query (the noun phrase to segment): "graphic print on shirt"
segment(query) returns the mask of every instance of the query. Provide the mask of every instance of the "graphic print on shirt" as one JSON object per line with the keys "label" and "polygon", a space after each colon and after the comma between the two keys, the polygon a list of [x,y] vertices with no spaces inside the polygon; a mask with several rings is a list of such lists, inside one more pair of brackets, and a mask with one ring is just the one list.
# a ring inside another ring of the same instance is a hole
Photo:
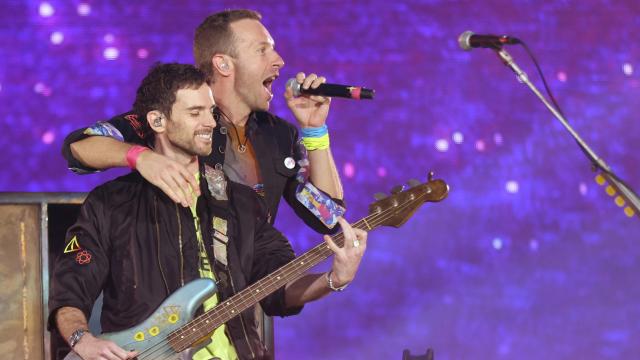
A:
{"label": "graphic print on shirt", "polygon": [[227,230],[227,221],[222,218],[214,216],[212,221],[213,225],[214,233],[214,254],[216,261],[217,261],[225,266],[228,264],[227,257],[227,245],[228,241]]}

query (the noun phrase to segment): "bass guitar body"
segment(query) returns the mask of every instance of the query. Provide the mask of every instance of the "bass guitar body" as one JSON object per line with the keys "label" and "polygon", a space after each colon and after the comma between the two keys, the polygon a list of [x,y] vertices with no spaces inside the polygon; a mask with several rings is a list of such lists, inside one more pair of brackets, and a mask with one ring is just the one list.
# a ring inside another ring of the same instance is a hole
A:
{"label": "bass guitar body", "polygon": [[[153,314],[140,324],[122,331],[102,334],[99,338],[112,341],[125,350],[139,351],[138,359],[162,359],[172,360],[191,359],[191,351],[185,351],[177,353],[170,347],[167,341],[167,335],[176,330],[190,321],[194,318],[195,313],[202,303],[216,292],[216,287],[214,281],[207,279],[197,279],[185,285],[169,296],[156,310]],[[66,356],[63,360],[83,360],[73,351]]]}

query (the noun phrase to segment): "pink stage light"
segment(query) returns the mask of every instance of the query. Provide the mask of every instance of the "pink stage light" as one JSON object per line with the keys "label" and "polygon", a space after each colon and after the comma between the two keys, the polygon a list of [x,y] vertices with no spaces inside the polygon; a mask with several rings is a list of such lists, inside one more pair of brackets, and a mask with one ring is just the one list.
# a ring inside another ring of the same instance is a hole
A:
{"label": "pink stage light", "polygon": [[43,143],[48,145],[51,144],[55,141],[55,134],[53,131],[49,130],[44,133],[43,134],[41,140]]}
{"label": "pink stage light", "polygon": [[582,181],[579,185],[579,191],[581,195],[585,196],[587,194],[588,190],[588,189],[587,185],[583,182]]}
{"label": "pink stage light", "polygon": [[42,93],[46,87],[42,82],[39,82],[35,84],[33,90],[34,88],[34,92],[38,93]]}
{"label": "pink stage light", "polygon": [[355,168],[353,164],[349,162],[346,162],[343,168],[343,172],[346,178],[353,178],[355,174]]}
{"label": "pink stage light", "polygon": [[137,50],[137,54],[138,58],[142,59],[146,59],[147,58],[149,54],[148,50],[144,48],[141,48]]}
{"label": "pink stage light", "polygon": [[567,80],[567,74],[563,71],[559,71],[557,74],[557,79],[562,82],[566,82]]}

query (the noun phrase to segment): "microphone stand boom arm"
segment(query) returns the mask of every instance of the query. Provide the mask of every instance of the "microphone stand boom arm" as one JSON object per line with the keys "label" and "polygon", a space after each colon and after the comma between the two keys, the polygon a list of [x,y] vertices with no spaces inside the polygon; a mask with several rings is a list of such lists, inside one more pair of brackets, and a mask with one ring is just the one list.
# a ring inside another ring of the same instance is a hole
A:
{"label": "microphone stand boom arm", "polygon": [[510,68],[516,75],[519,81],[527,85],[530,89],[543,103],[561,123],[576,141],[583,152],[591,162],[594,171],[600,171],[600,173],[606,180],[624,199],[631,209],[625,209],[625,213],[630,217],[635,214],[640,214],[640,198],[635,192],[613,173],[611,169],[602,158],[598,157],[595,153],[569,124],[562,114],[554,107],[549,102],[540,92],[529,79],[527,74],[516,64],[511,56],[507,51],[500,47],[494,49],[504,64]]}

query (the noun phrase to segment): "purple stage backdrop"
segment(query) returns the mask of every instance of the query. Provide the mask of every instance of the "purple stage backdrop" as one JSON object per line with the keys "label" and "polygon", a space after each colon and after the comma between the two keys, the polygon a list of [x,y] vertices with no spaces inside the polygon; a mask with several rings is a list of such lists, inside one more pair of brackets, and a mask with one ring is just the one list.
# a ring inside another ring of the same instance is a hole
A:
{"label": "purple stage backdrop", "polygon": [[[488,50],[460,51],[456,39],[464,31],[509,34],[525,40],[536,55],[570,123],[624,180],[640,190],[640,123],[636,109],[640,92],[640,2],[635,0],[489,1],[193,1],[3,1],[0,17],[0,144],[3,150],[0,191],[87,191],[123,171],[81,176],[70,173],[60,154],[62,140],[69,131],[130,109],[139,82],[154,61],[191,63],[192,32],[207,14],[227,8],[247,7],[260,11],[286,63],[276,87],[272,111],[293,121],[281,96],[286,79],[301,71],[325,74],[330,82],[369,86],[377,91],[375,101],[334,100],[328,121],[334,154],[342,176],[351,221],[366,215],[373,192],[384,191],[413,177],[423,180],[431,169],[452,188],[445,202],[423,206],[404,227],[373,232],[361,271],[347,291],[307,305],[300,316],[276,320],[276,352],[279,359],[399,359],[405,347],[417,354],[434,347],[437,359],[640,359],[640,241],[639,217],[628,218],[595,181],[593,171],[571,137],[522,83]],[[303,226],[284,205],[276,226],[289,236],[298,254],[322,240]],[[539,87],[543,87],[522,47],[508,49]]]}

